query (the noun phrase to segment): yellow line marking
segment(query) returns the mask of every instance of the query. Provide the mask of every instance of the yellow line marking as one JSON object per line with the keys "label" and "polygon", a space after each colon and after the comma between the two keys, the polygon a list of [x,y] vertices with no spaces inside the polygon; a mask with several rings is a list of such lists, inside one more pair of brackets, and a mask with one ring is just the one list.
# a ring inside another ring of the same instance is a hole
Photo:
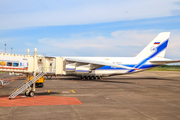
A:
{"label": "yellow line marking", "polygon": [[76,91],[72,90],[73,93],[76,93],[74,92]]}
{"label": "yellow line marking", "polygon": [[10,83],[14,81],[13,79],[12,81],[8,82]]}
{"label": "yellow line marking", "polygon": [[69,90],[69,92],[74,93],[76,92],[73,90]]}
{"label": "yellow line marking", "polygon": [[76,83],[78,82],[73,82]]}

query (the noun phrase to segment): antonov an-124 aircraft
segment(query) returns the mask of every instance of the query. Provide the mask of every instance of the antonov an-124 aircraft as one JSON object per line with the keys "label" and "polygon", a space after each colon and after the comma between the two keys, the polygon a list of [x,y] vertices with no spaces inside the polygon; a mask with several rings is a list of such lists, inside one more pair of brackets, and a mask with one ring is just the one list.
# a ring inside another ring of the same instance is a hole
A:
{"label": "antonov an-124 aircraft", "polygon": [[[173,60],[164,58],[169,39],[170,33],[171,32],[162,32],[147,45],[136,57],[65,57],[66,61],[66,69],[67,75],[77,75],[84,79],[99,79],[104,76],[122,75],[125,74],[134,73],[138,72],[165,64],[172,63],[180,62],[180,60]],[[84,67],[83,69],[81,68]],[[77,72],[72,72],[75,71]]]}
{"label": "antonov an-124 aircraft", "polygon": [[[68,75],[79,76],[83,79],[101,79],[101,77],[107,76],[120,75],[134,73],[138,72],[154,67],[170,63],[180,62],[180,60],[173,60],[164,58],[169,39],[170,32],[162,32],[153,40],[135,57],[51,57],[47,56],[37,55],[37,50],[36,48],[33,56],[29,55],[29,49],[26,55],[20,55],[4,53],[0,53],[0,71],[9,72],[13,72],[22,73],[26,75],[26,83],[20,88],[19,88],[10,95],[9,98],[12,99],[25,90],[26,90],[25,95],[33,97],[35,90],[35,86],[39,87],[43,87],[44,80],[44,76],[51,76],[55,75],[56,76],[61,75],[59,76]],[[33,87],[30,86],[33,85]]]}

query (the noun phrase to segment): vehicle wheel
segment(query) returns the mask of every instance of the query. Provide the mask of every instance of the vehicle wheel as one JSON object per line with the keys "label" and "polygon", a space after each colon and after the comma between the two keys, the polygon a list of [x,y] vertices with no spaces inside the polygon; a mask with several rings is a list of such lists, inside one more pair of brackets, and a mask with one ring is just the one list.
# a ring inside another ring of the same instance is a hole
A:
{"label": "vehicle wheel", "polygon": [[35,94],[32,90],[29,94],[30,97],[34,97]]}
{"label": "vehicle wheel", "polygon": [[96,81],[99,77],[97,76],[95,77]]}
{"label": "vehicle wheel", "polygon": [[29,96],[29,94],[27,90],[25,93],[26,96]]}

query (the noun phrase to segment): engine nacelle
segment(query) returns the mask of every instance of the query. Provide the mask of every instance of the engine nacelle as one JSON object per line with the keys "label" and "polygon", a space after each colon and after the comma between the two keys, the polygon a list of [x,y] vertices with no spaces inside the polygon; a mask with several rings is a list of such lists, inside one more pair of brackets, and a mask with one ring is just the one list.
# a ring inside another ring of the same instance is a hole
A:
{"label": "engine nacelle", "polygon": [[66,72],[75,72],[76,70],[76,68],[75,63],[67,63],[66,66]]}
{"label": "engine nacelle", "polygon": [[76,71],[77,75],[79,73],[90,73],[91,71],[89,65],[84,65],[76,67]]}

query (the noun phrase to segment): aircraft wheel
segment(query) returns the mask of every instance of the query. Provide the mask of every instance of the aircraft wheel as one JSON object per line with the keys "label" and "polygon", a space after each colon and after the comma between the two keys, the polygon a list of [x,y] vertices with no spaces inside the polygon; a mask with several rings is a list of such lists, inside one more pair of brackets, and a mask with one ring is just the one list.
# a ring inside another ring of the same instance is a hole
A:
{"label": "aircraft wheel", "polygon": [[98,77],[97,75],[95,78],[96,80],[100,78]]}
{"label": "aircraft wheel", "polygon": [[32,90],[29,94],[30,97],[34,97],[35,94]]}
{"label": "aircraft wheel", "polygon": [[90,77],[90,76],[88,76],[87,78],[89,81]]}

